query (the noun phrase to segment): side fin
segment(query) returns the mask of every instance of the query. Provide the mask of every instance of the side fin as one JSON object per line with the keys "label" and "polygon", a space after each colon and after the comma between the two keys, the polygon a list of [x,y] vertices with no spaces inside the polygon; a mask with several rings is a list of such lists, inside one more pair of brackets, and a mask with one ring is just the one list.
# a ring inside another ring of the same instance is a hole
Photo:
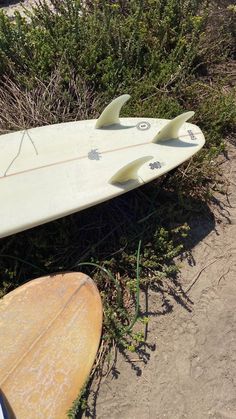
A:
{"label": "side fin", "polygon": [[180,129],[183,124],[194,115],[194,111],[189,111],[178,116],[172,120],[167,123],[158,133],[154,138],[152,142],[156,143],[160,141],[164,141],[178,138]]}
{"label": "side fin", "polygon": [[119,114],[122,107],[130,98],[130,95],[126,94],[125,94],[118,97],[111,102],[103,111],[100,116],[97,120],[95,126],[95,128],[100,128],[114,124],[120,123],[119,118]]}
{"label": "side fin", "polygon": [[153,158],[153,156],[143,156],[145,157],[138,158],[124,166],[115,173],[109,181],[110,184],[122,183],[126,182],[130,180],[138,180],[138,171],[141,166],[145,163]]}

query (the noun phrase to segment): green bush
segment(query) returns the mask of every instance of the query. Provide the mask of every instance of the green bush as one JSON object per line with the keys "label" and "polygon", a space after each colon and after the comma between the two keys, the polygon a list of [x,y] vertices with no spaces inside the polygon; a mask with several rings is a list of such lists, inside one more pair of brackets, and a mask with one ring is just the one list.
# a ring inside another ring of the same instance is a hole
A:
{"label": "green bush", "polygon": [[[58,66],[65,82],[71,79],[71,73],[77,74],[98,92],[105,92],[112,95],[121,90],[130,89],[145,78],[145,86],[150,79],[152,86],[164,86],[171,85],[188,76],[191,65],[197,59],[199,51],[199,39],[205,20],[199,13],[206,4],[206,0],[169,0],[165,1],[139,0],[109,2],[102,0],[93,2],[93,6],[84,6],[80,1],[62,0],[64,1],[51,0],[52,6],[42,1],[24,18],[17,12],[13,20],[0,13],[0,51],[1,57],[0,76],[10,73],[27,86],[33,83],[35,77],[46,81]],[[143,94],[147,94],[146,88]]]}

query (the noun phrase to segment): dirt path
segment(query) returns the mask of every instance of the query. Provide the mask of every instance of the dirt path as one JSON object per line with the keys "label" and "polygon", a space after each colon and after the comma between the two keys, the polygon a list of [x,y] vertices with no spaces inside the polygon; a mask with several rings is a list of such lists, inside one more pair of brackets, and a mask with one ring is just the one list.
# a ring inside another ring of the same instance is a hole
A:
{"label": "dirt path", "polygon": [[[181,281],[184,289],[188,291],[189,300],[187,309],[177,304],[171,296],[169,302],[173,307],[173,311],[165,315],[160,315],[162,301],[156,293],[150,293],[149,308],[159,314],[152,318],[149,327],[148,342],[156,345],[156,349],[148,351],[142,358],[148,362],[127,362],[122,354],[119,354],[115,370],[105,380],[100,387],[96,405],[90,417],[117,419],[178,419],[182,418],[201,419],[209,418],[220,419],[236,419],[236,252],[236,148],[230,146],[230,160],[225,162],[222,167],[231,182],[229,190],[230,207],[219,205],[221,214],[215,228],[192,249],[192,265],[186,260],[183,264]],[[206,219],[197,221],[192,233],[193,241],[198,240],[199,230],[206,228],[210,221]],[[97,395],[91,393],[90,401]]]}

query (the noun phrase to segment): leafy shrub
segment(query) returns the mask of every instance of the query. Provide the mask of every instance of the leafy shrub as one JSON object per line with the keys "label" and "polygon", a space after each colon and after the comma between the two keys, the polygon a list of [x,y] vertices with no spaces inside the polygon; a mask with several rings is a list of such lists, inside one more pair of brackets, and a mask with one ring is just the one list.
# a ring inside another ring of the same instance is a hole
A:
{"label": "leafy shrub", "polygon": [[1,13],[0,18],[0,43],[1,59],[0,76],[9,72],[28,86],[36,77],[46,81],[58,66],[65,82],[71,79],[71,71],[78,75],[97,91],[113,95],[118,91],[130,88],[143,78],[151,80],[157,86],[163,86],[170,85],[187,76],[192,63],[198,54],[199,37],[205,20],[199,13],[206,3],[204,0],[169,0],[165,2],[149,0],[132,0],[128,2],[109,2],[102,0],[96,1],[90,6],[75,0],[52,0],[50,5],[41,0],[32,12],[27,12],[27,19],[16,12],[14,21]]}

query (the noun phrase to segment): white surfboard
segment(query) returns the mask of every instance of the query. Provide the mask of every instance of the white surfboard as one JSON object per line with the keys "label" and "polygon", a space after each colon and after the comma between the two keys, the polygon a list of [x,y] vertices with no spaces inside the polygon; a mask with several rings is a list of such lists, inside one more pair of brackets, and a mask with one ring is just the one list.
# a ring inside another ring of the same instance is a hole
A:
{"label": "white surfboard", "polygon": [[0,238],[64,216],[97,204],[124,193],[156,178],[169,171],[188,159],[201,149],[205,142],[203,133],[197,126],[186,122],[195,112],[187,112],[171,120],[148,118],[119,118],[120,108],[131,96],[123,94],[108,105],[97,120],[86,120],[52,125],[20,131],[0,136]]}

